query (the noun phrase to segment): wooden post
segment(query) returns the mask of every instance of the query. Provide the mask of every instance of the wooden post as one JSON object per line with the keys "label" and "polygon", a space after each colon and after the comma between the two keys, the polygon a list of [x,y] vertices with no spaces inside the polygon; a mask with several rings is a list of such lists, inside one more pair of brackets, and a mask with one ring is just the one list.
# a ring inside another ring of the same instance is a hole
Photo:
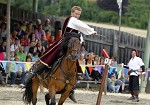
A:
{"label": "wooden post", "polygon": [[105,83],[105,82],[107,78],[106,78],[108,74],[108,70],[109,66],[108,64],[105,64],[105,69],[102,76],[102,84],[101,82],[99,92],[96,105],[100,105],[101,101],[102,94],[104,89]]}

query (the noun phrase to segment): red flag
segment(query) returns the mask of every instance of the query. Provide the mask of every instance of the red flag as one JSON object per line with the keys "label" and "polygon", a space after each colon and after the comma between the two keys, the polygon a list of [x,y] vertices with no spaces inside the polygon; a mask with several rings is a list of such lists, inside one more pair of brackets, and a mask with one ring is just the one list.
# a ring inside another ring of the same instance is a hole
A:
{"label": "red flag", "polygon": [[88,66],[90,74],[92,73],[93,67],[89,66],[89,68]]}
{"label": "red flag", "polygon": [[105,58],[110,58],[105,49],[102,49],[102,54],[103,54]]}

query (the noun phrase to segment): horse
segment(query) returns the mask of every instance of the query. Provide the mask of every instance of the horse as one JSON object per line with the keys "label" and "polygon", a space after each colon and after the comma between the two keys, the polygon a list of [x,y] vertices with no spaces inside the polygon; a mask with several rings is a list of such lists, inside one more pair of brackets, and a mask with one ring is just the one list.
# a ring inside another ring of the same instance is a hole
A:
{"label": "horse", "polygon": [[[46,99],[46,105],[49,105],[49,100],[53,98],[57,94],[61,94],[58,104],[59,105],[63,105],[63,104],[69,95],[75,84],[77,80],[76,79],[76,63],[78,58],[78,54],[80,47],[80,43],[79,38],[75,37],[71,37],[68,43],[67,47],[67,52],[63,57],[61,61],[56,65],[48,77],[47,78],[47,73],[45,73],[45,72],[38,76],[34,76],[29,82],[26,86],[23,95],[23,102],[24,100],[25,104],[29,104],[36,105],[37,101],[37,92],[39,85],[40,84],[41,84],[46,88],[48,89],[48,98],[50,99]],[[47,79],[42,79],[45,78]]]}

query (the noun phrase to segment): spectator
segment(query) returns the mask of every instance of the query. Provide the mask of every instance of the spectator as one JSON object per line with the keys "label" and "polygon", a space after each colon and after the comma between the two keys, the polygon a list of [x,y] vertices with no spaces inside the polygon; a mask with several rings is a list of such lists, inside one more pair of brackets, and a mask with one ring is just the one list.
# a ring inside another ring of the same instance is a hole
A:
{"label": "spectator", "polygon": [[15,54],[12,50],[10,53],[10,60],[13,61],[15,60]]}
{"label": "spectator", "polygon": [[40,24],[39,23],[38,28],[39,29],[35,30],[35,35],[38,40],[41,40],[42,35],[46,36],[45,35],[45,31],[42,29],[42,25]]}
{"label": "spectator", "polygon": [[32,41],[29,49],[29,53],[32,54],[35,52],[36,52],[36,43],[33,41]]}
{"label": "spectator", "polygon": [[3,41],[1,45],[0,46],[0,52],[6,52],[6,41]]}
{"label": "spectator", "polygon": [[2,23],[0,27],[0,36],[2,37],[3,41],[6,40],[7,33],[6,32],[6,23]]}
{"label": "spectator", "polygon": [[55,40],[57,41],[61,39],[62,37],[62,30],[58,30]]}
{"label": "spectator", "polygon": [[[124,76],[124,73],[122,73],[120,78],[118,79],[122,81],[122,83],[121,87],[122,93],[126,92],[125,87],[125,86],[129,84],[129,79]],[[127,91],[128,91],[128,90],[127,89]]]}
{"label": "spectator", "polygon": [[94,58],[94,65],[99,65],[100,64],[100,60],[98,55],[97,54]]}
{"label": "spectator", "polygon": [[109,77],[107,83],[108,91],[118,93],[120,88],[120,86],[118,85],[116,85],[117,80],[116,79],[115,75],[112,75],[110,79]]}
{"label": "spectator", "polygon": [[46,36],[42,35],[41,40],[42,46],[46,47],[44,48],[47,49],[48,47],[48,42],[45,37]]}
{"label": "spectator", "polygon": [[26,31],[25,32],[30,36],[33,32],[33,28],[32,24],[27,24]]}
{"label": "spectator", "polygon": [[[10,74],[10,78],[11,84],[10,82],[11,86],[14,86],[15,82],[17,77],[22,77],[22,72],[23,72],[22,68],[19,63],[15,62],[10,62],[9,68]],[[18,57],[17,55],[15,58],[15,61],[19,61],[20,59],[19,55]],[[19,81],[22,83],[23,83],[23,81]],[[7,64],[8,64],[8,63],[7,62]],[[23,80],[23,79],[22,78],[22,80]]]}
{"label": "spectator", "polygon": [[[95,67],[94,66],[91,72],[91,76],[93,79],[93,80],[97,79],[95,80],[100,81],[101,77],[100,73],[97,71]],[[86,63],[84,64],[91,66],[89,65],[94,65],[94,60],[92,60],[92,55],[89,53],[87,56]],[[88,67],[86,68],[89,72],[90,74],[89,68]]]}
{"label": "spectator", "polygon": [[32,57],[32,61],[37,61],[39,59],[38,54],[37,52],[34,52]]}
{"label": "spectator", "polygon": [[38,57],[41,57],[45,51],[44,45],[43,47],[40,40],[37,42],[36,49],[37,54],[38,52]]}
{"label": "spectator", "polygon": [[6,16],[2,16],[0,22],[0,24],[4,23],[8,23],[6,21]]}
{"label": "spectator", "polygon": [[87,55],[88,53],[85,49],[85,45],[81,45],[81,48],[79,53],[82,54]]}
{"label": "spectator", "polygon": [[30,46],[30,40],[28,38],[28,34],[26,32],[23,37],[20,41],[21,46],[27,47],[25,46]]}
{"label": "spectator", "polygon": [[51,33],[47,30],[45,31],[46,35],[46,38],[48,42],[49,45],[51,41]]}
{"label": "spectator", "polygon": [[53,45],[56,41],[54,36],[51,36],[51,40],[49,44],[49,46]]}
{"label": "spectator", "polygon": [[117,67],[118,63],[117,65],[116,57],[112,57],[111,59],[111,63],[110,66],[115,67]]}
{"label": "spectator", "polygon": [[18,39],[16,36],[15,41],[16,42],[12,43],[11,42],[10,51],[16,52],[19,51],[19,47],[21,46],[20,43],[19,37]]}
{"label": "spectator", "polygon": [[37,38],[36,40],[35,34],[36,33],[32,33],[29,37],[30,38],[30,42],[35,42],[36,45],[38,40]]}
{"label": "spectator", "polygon": [[47,19],[46,18],[45,23],[43,27],[43,28],[46,32],[47,29],[51,34],[51,30],[50,21],[51,20]]}
{"label": "spectator", "polygon": [[20,46],[19,49],[18,53],[17,51],[15,55],[21,57],[19,58],[21,62],[22,60],[24,62],[26,59],[26,54],[24,52],[24,47],[22,46]]}
{"label": "spectator", "polygon": [[2,68],[2,64],[0,64],[0,84],[5,85],[4,79],[2,74],[5,72],[3,66]]}

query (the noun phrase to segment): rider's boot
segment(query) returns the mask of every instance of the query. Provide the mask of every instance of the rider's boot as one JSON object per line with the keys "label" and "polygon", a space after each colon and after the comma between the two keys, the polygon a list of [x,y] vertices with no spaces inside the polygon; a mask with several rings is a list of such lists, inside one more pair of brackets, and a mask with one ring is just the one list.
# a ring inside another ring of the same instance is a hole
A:
{"label": "rider's boot", "polygon": [[28,73],[28,74],[25,79],[24,83],[25,87],[26,85],[37,73],[39,75],[41,73],[48,67],[42,63],[41,62],[33,73]]}
{"label": "rider's boot", "polygon": [[78,103],[77,102],[75,98],[74,91],[73,89],[70,93],[69,99],[70,98],[74,103]]}

